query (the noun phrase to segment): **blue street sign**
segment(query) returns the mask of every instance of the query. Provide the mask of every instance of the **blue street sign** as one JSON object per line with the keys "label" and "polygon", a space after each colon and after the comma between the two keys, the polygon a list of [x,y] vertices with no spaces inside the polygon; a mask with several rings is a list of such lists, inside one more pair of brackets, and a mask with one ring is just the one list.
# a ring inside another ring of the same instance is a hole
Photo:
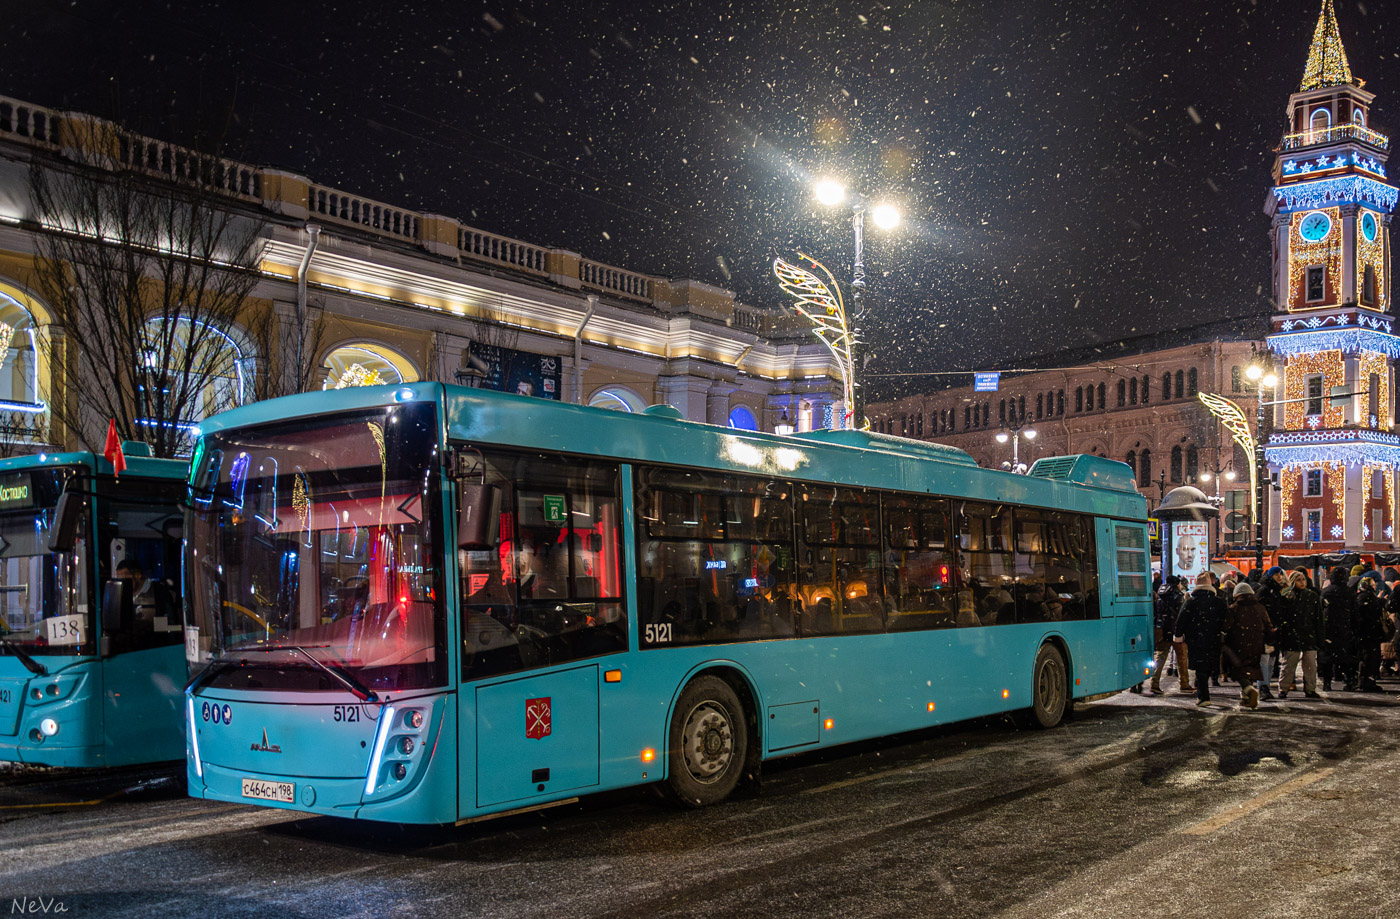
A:
{"label": "blue street sign", "polygon": [[999,372],[976,372],[974,375],[974,391],[981,392],[994,392],[998,391],[999,385]]}

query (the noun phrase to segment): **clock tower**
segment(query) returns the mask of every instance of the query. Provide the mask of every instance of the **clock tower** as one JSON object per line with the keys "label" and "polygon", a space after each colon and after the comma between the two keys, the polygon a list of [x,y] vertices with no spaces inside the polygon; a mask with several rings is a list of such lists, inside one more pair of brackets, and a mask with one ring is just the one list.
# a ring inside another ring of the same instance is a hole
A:
{"label": "clock tower", "polygon": [[1266,460],[1280,482],[1270,516],[1269,539],[1285,552],[1383,551],[1395,546],[1396,474],[1400,464],[1400,435],[1395,434],[1392,360],[1400,355],[1400,344],[1390,314],[1390,217],[1400,195],[1387,177],[1389,138],[1371,125],[1372,94],[1351,74],[1331,0],[1324,0],[1299,89],[1289,97],[1286,128],[1273,167],[1273,186],[1264,209],[1272,217],[1273,293],[1276,308],[1267,342],[1280,378],[1273,408],[1274,431],[1266,447]]}

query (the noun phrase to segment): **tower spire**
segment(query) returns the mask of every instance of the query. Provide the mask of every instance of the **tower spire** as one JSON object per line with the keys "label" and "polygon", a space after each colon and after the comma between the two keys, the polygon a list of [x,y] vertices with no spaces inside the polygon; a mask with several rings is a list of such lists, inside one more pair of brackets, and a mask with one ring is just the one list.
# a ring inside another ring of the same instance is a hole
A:
{"label": "tower spire", "polygon": [[1352,76],[1340,35],[1335,13],[1333,0],[1324,0],[1311,45],[1303,79],[1299,91],[1304,92],[1326,86],[1348,84],[1352,83]]}

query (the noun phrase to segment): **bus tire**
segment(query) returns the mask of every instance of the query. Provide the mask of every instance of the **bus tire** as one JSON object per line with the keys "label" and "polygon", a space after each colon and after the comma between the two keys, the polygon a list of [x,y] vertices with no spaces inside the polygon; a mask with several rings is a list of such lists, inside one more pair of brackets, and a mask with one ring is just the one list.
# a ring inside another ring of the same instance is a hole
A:
{"label": "bus tire", "polygon": [[702,675],[689,682],[681,694],[671,719],[668,737],[668,769],[667,792],[677,802],[688,807],[700,807],[718,803],[728,797],[742,776],[747,756],[748,733],[744,709],[736,693],[728,683],[716,676]]}
{"label": "bus tire", "polygon": [[1019,720],[1026,727],[1045,729],[1053,728],[1061,722],[1069,708],[1067,671],[1064,656],[1058,648],[1047,642],[1040,647],[1033,669],[1032,682],[1032,705],[1021,713]]}

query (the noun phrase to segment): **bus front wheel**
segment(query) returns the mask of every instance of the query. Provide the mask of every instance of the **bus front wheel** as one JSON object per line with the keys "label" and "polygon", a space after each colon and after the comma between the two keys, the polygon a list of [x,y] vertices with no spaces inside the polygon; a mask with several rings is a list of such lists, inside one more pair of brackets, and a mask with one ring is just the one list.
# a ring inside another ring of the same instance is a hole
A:
{"label": "bus front wheel", "polygon": [[747,754],[748,736],[743,706],[732,687],[719,677],[705,675],[692,680],[684,689],[673,714],[669,731],[667,788],[673,798],[684,806],[699,807],[721,802],[732,792],[742,775]]}
{"label": "bus front wheel", "polygon": [[1067,672],[1063,653],[1052,644],[1046,643],[1040,647],[1033,669],[1033,701],[1031,707],[1023,711],[1019,720],[1028,727],[1049,729],[1061,723],[1069,704]]}

